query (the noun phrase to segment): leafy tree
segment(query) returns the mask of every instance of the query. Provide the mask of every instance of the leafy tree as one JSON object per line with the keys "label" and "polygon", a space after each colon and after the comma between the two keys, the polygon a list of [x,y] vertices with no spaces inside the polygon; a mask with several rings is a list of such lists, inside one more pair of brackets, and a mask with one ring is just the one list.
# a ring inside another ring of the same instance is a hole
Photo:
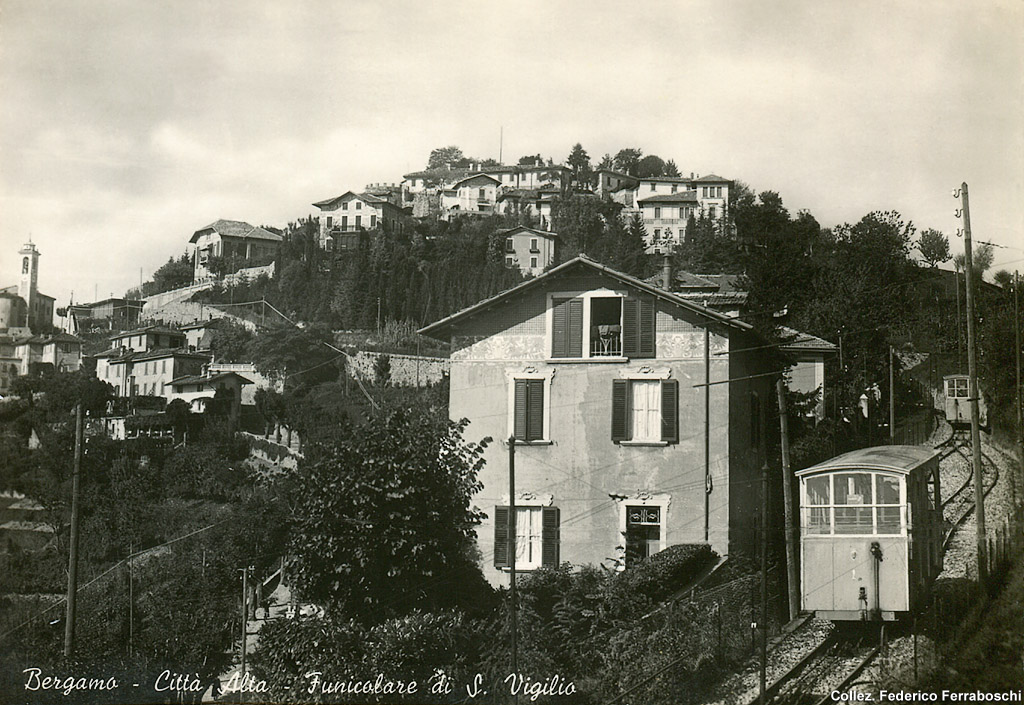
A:
{"label": "leafy tree", "polygon": [[191,256],[186,252],[176,260],[172,257],[163,265],[154,272],[152,279],[152,291],[147,291],[144,285],[145,294],[164,292],[192,284],[194,270]]}
{"label": "leafy tree", "polygon": [[[972,259],[974,278],[978,282],[982,281],[984,275],[992,266],[994,259],[994,249],[990,243],[982,243],[972,251]],[[953,257],[954,264],[957,270],[961,272],[966,271],[966,257],[965,253],[960,253]]]}
{"label": "leafy tree", "polygon": [[452,145],[447,147],[436,148],[432,150],[428,159],[427,169],[441,168],[450,163],[453,164],[464,159],[462,151],[459,147]]}
{"label": "leafy tree", "polygon": [[665,161],[656,155],[646,155],[639,160],[636,167],[636,177],[658,177],[664,175],[665,171]]}
{"label": "leafy tree", "polygon": [[559,261],[567,261],[582,252],[594,255],[594,249],[604,232],[606,223],[602,210],[607,206],[604,202],[590,195],[574,194],[556,200],[552,207],[552,230],[558,233],[561,241],[557,256]]}
{"label": "leafy tree", "polygon": [[680,172],[674,160],[670,159],[665,164],[663,172],[664,176],[676,177],[680,177]]}
{"label": "leafy tree", "polygon": [[637,176],[637,168],[642,155],[642,150],[638,148],[623,148],[614,157],[613,162],[616,170],[632,176]]}
{"label": "leafy tree", "polygon": [[580,143],[576,143],[573,147],[566,161],[567,165],[572,169],[574,182],[577,186],[589,183],[592,172],[589,156]]}
{"label": "leafy tree", "polygon": [[525,155],[520,157],[518,161],[518,165],[523,166],[534,166],[541,165],[545,162],[539,153],[535,155]]}
{"label": "leafy tree", "polygon": [[934,268],[939,264],[950,260],[951,256],[948,239],[941,231],[930,229],[926,229],[920,236],[918,242],[918,247],[923,259],[930,267]]}
{"label": "leafy tree", "polygon": [[330,605],[342,615],[370,622],[411,611],[416,607],[442,607],[480,598],[474,587],[483,581],[474,557],[474,528],[482,515],[469,505],[472,495],[481,487],[476,477],[483,463],[482,452],[488,440],[466,444],[461,437],[467,422],[453,423],[431,412],[414,413],[410,407],[392,407],[369,423],[355,427],[311,447],[297,474],[297,500],[291,526],[294,582],[303,598]]}
{"label": "leafy tree", "polygon": [[1012,290],[1014,280],[1014,276],[1007,270],[1003,269],[998,271],[993,275],[993,279],[996,284],[1005,290]]}
{"label": "leafy tree", "polygon": [[250,350],[256,336],[242,324],[230,319],[221,318],[213,331],[212,349],[218,362],[249,362],[251,355]]}
{"label": "leafy tree", "polygon": [[596,168],[600,170],[606,169],[609,170],[614,168],[614,160],[610,153],[606,153],[601,159]]}

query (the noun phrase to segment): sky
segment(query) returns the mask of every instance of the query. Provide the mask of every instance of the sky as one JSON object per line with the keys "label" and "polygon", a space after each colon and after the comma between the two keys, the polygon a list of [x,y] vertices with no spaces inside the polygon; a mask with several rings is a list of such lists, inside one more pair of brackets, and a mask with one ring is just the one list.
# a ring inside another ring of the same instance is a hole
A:
{"label": "sky", "polygon": [[973,237],[997,244],[994,269],[1024,268],[1024,4],[1021,0],[807,1],[659,1],[371,2],[308,0],[0,0],[0,287],[18,282],[17,251],[30,237],[41,252],[39,288],[64,303],[121,295],[185,248],[192,232],[221,217],[280,227],[317,211],[310,203],[378,182],[394,182],[424,166],[432,148],[455,144],[472,157],[499,157],[509,164],[536,152],[561,162],[579,141],[594,160],[628,146],[675,161],[684,173],[713,173],[780,194],[790,213],[808,209],[824,227],[855,221],[871,211],[895,209],[919,228],[945,231],[955,252],[963,250],[952,189],[967,181]]}

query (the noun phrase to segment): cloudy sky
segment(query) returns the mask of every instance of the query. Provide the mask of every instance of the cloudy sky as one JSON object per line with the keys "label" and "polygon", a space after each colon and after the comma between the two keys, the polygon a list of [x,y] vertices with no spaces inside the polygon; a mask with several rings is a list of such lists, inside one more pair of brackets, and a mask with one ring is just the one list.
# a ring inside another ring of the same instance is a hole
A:
{"label": "cloudy sky", "polygon": [[310,203],[423,167],[432,147],[455,144],[473,156],[497,157],[502,126],[505,162],[538,152],[562,161],[578,140],[594,158],[630,145],[675,161],[684,172],[715,173],[780,193],[791,212],[807,208],[826,226],[858,219],[871,210],[896,209],[917,225],[955,233],[953,186],[970,183],[973,236],[997,242],[996,266],[1024,268],[1024,9],[1021,0],[934,0],[858,2],[669,1],[355,2],[316,0],[153,0],[0,0],[0,286],[16,282],[16,250],[30,236],[42,252],[40,287],[63,303],[119,294],[184,248],[192,232],[219,217],[280,226],[314,211]]}

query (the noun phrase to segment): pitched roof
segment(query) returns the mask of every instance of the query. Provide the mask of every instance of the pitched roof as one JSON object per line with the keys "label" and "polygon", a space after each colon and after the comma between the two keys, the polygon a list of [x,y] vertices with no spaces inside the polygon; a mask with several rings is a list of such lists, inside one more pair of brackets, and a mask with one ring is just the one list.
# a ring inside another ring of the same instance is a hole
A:
{"label": "pitched roof", "polygon": [[691,179],[687,177],[677,176],[651,176],[649,177],[632,177],[637,180],[643,182],[679,183],[690,183]]}
{"label": "pitched roof", "polygon": [[198,230],[190,238],[190,243],[195,243],[201,234],[211,230],[224,237],[232,237],[250,239],[259,239],[280,242],[284,240],[282,236],[252,225],[243,221],[236,221],[220,219]]}
{"label": "pitched roof", "polygon": [[644,292],[662,300],[715,321],[740,330],[750,331],[754,328],[746,323],[659,288],[641,280],[613,269],[595,261],[584,255],[580,255],[510,289],[488,298],[423,328],[417,331],[421,334],[437,338],[454,325],[501,302],[519,295],[529,289],[540,286],[574,268],[586,268],[608,276],[626,285]]}
{"label": "pitched roof", "polygon": [[182,331],[164,326],[154,325],[147,326],[123,332],[110,336],[109,340],[117,340],[126,337],[151,333],[159,335],[183,335]]}
{"label": "pitched roof", "polygon": [[543,237],[553,239],[558,239],[558,235],[554,232],[541,230],[522,226],[499,230],[495,232],[495,236],[506,236],[520,232],[528,232]]}
{"label": "pitched roof", "polygon": [[234,376],[242,380],[242,384],[254,384],[251,380],[235,372],[229,371],[227,372],[222,372],[207,376],[199,375],[187,375],[171,380],[170,384],[174,385],[195,384],[205,384],[229,377]]}
{"label": "pitched roof", "polygon": [[806,351],[829,352],[836,352],[838,349],[837,345],[821,338],[786,326],[779,326],[779,332],[783,337],[786,342],[780,345],[781,350],[793,352]]}
{"label": "pitched roof", "polygon": [[732,183],[731,180],[725,178],[714,174],[711,174],[704,176],[693,179],[693,183]]}
{"label": "pitched roof", "polygon": [[666,194],[661,194],[655,193],[648,197],[636,201],[641,204],[650,202],[669,203],[685,202],[686,203],[698,203],[697,192],[693,190]]}
{"label": "pitched roof", "polygon": [[478,172],[465,177],[457,182],[453,184],[453,188],[457,188],[463,184],[472,180],[482,178],[487,179],[496,183],[501,184],[500,180],[486,173]]}

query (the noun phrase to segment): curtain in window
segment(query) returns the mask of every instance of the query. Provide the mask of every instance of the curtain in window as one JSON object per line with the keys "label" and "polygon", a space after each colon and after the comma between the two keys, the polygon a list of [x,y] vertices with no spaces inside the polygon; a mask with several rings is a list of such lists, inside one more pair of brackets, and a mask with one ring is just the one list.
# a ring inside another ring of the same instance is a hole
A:
{"label": "curtain in window", "polygon": [[631,398],[633,414],[633,428],[632,439],[638,441],[654,441],[661,440],[660,387],[660,381],[634,381],[631,385]]}

